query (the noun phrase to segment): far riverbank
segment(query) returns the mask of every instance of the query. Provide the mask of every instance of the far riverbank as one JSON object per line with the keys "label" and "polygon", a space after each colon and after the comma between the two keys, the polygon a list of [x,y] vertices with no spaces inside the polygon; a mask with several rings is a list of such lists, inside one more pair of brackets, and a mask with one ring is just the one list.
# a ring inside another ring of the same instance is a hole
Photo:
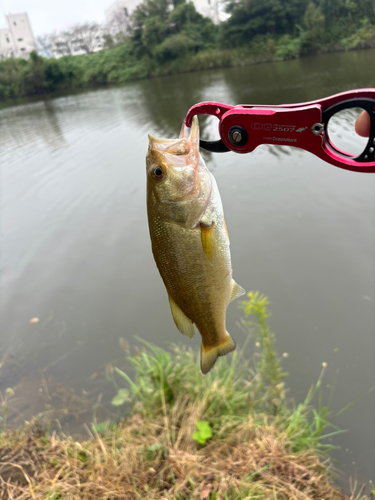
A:
{"label": "far riverbank", "polygon": [[92,54],[76,56],[64,56],[59,59],[45,58],[33,52],[28,60],[20,59],[11,59],[0,61],[0,100],[5,100],[52,93],[61,91],[67,92],[85,88],[94,88],[102,86],[175,74],[222,68],[245,66],[268,62],[282,61],[324,53],[375,48],[375,25],[367,24],[354,33],[338,42],[322,45],[314,50],[304,51],[302,37],[294,38],[288,34],[277,37],[267,35],[255,37],[247,46],[220,50],[212,47],[193,53],[186,53],[160,64],[150,56],[136,57],[130,44],[125,44]]}

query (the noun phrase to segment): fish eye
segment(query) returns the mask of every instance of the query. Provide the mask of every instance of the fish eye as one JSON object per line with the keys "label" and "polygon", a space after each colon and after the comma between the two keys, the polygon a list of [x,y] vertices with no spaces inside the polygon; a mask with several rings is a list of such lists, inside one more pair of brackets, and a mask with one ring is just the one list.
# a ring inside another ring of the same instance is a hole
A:
{"label": "fish eye", "polygon": [[161,180],[164,176],[164,171],[162,167],[161,166],[157,166],[152,170],[151,174],[153,178],[157,180]]}

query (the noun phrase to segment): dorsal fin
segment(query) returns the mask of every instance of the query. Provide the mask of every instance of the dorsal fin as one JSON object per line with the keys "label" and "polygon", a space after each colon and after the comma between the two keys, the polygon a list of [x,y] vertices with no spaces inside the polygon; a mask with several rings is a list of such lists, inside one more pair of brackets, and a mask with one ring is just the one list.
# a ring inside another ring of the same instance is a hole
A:
{"label": "dorsal fin", "polygon": [[197,116],[192,117],[192,124],[190,130],[189,140],[191,144],[193,149],[196,153],[197,158],[199,155],[199,125]]}

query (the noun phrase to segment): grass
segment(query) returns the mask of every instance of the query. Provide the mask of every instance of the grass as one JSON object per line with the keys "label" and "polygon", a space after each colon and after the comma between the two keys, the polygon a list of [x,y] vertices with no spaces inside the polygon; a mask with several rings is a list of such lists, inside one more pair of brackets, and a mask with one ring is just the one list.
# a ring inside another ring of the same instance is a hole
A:
{"label": "grass", "polygon": [[[251,364],[244,356],[244,350],[220,359],[215,368],[205,377],[198,369],[198,354],[186,348],[174,346],[167,351],[139,339],[141,348],[127,358],[133,369],[133,377],[116,367],[113,373],[118,391],[114,404],[131,403],[130,414],[118,424],[109,422],[93,425],[87,440],[45,433],[32,422],[19,431],[6,431],[0,434],[0,499],[91,499],[148,499],[152,500],[223,499],[295,500],[322,499],[343,500],[347,498],[333,483],[333,474],[328,455],[330,448],[322,439],[340,432],[331,422],[328,407],[312,407],[312,398],[319,392],[324,370],[302,404],[296,405],[287,398],[283,380],[285,376],[274,347],[275,340],[267,324],[267,298],[257,293],[248,293],[248,299],[240,304],[246,315],[256,321],[243,321],[242,327],[256,335],[259,356]],[[372,497],[353,492],[350,500],[364,500]]]}

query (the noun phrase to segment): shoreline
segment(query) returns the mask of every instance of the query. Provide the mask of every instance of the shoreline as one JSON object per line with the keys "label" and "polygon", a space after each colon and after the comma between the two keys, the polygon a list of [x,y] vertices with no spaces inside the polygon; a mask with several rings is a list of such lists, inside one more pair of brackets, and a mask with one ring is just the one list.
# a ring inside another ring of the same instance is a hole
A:
{"label": "shoreline", "polygon": [[[308,52],[301,52],[293,45],[295,40],[289,38],[277,40],[260,39],[247,48],[241,47],[234,49],[208,49],[173,60],[158,66],[152,60],[145,58],[138,60],[126,59],[129,48],[126,44],[92,54],[79,56],[65,56],[59,59],[48,59],[40,57],[36,53],[30,60],[8,60],[0,61],[0,103],[16,103],[19,99],[23,100],[31,97],[52,96],[56,94],[68,95],[76,91],[99,89],[130,82],[215,69],[241,67],[267,63],[279,62],[338,52],[366,50],[375,49],[375,27],[371,27],[371,37],[365,40],[360,40],[353,46],[336,43]],[[2,69],[11,65],[15,66],[12,70],[13,80],[3,81],[4,75]],[[30,65],[28,69],[33,78],[20,76],[25,65]],[[55,72],[55,81],[49,81],[46,75]],[[19,65],[20,75],[13,70]],[[107,65],[106,71],[101,70]],[[95,70],[91,69],[95,64]]]}
{"label": "shoreline", "polygon": [[129,356],[127,345],[123,346],[126,356],[120,366],[132,372],[132,378],[114,364],[109,372],[117,392],[112,401],[113,406],[131,405],[131,411],[118,423],[111,421],[97,422],[94,414],[91,429],[86,425],[88,440],[50,431],[49,424],[41,426],[37,417],[18,430],[3,430],[0,434],[0,492],[2,498],[44,500],[81,499],[93,500],[99,498],[128,500],[132,499],[167,500],[209,499],[310,500],[370,500],[375,493],[375,486],[370,481],[370,492],[366,495],[361,487],[347,495],[333,482],[338,470],[333,468],[329,453],[335,446],[325,443],[326,439],[342,432],[332,423],[333,417],[329,408],[313,402],[320,398],[326,362],[322,366],[322,372],[302,403],[296,404],[287,394],[281,360],[275,351],[275,339],[267,325],[269,299],[257,292],[249,292],[246,299],[239,304],[246,317],[256,321],[243,320],[242,325],[255,352],[252,363],[245,358],[244,349],[219,359],[215,369],[203,377],[198,366],[198,354],[187,348],[174,346],[169,352],[139,339],[140,348]]}

